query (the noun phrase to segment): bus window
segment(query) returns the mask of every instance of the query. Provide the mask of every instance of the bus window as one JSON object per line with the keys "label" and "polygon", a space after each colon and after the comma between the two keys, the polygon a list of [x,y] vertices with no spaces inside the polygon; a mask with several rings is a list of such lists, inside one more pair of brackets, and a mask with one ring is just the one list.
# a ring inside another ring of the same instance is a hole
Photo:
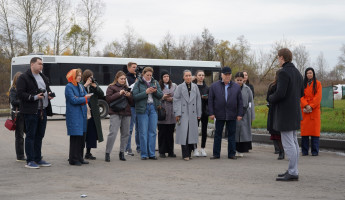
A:
{"label": "bus window", "polygon": [[12,67],[12,71],[11,78],[12,76],[11,80],[12,80],[14,76],[17,72],[21,72],[23,73],[27,71],[29,68],[30,70],[30,65],[28,64],[26,65],[13,65]]}

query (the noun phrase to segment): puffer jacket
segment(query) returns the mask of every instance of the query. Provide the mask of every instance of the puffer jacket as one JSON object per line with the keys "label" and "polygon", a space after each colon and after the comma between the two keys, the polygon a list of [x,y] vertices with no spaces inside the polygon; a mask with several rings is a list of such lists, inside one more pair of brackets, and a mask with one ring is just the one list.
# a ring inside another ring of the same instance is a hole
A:
{"label": "puffer jacket", "polygon": [[[106,100],[108,103],[109,104],[121,97],[120,92],[123,88],[125,91],[128,87],[125,85],[121,85],[117,83],[113,85],[109,85],[106,92]],[[109,108],[109,112],[107,112],[111,115],[115,114],[125,116],[131,116],[131,110],[130,106],[133,102],[133,99],[131,95],[130,97],[126,97],[128,102],[128,103],[125,109],[121,111],[116,112]]]}

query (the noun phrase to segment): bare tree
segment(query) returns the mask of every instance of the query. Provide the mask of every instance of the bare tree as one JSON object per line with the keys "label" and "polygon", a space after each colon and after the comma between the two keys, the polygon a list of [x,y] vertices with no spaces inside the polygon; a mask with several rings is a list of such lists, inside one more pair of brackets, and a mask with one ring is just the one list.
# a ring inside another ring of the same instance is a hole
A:
{"label": "bare tree", "polygon": [[227,61],[229,60],[230,56],[230,50],[231,52],[230,46],[230,42],[226,40],[226,41],[221,40],[216,46],[215,49],[216,54],[217,58],[221,63],[221,67],[223,67],[225,66]]}
{"label": "bare tree", "polygon": [[10,21],[10,17],[9,15],[11,11],[10,12],[9,7],[8,0],[0,0],[0,24],[2,32],[4,32],[4,33],[6,40],[6,44],[7,42],[10,48],[9,55],[10,57],[14,57],[15,55],[14,44],[15,40],[14,35],[14,26]]}
{"label": "bare tree", "polygon": [[70,1],[68,0],[53,0],[54,5],[55,17],[55,21],[53,22],[54,30],[54,43],[53,48],[55,55],[60,55],[60,52],[65,50],[61,48],[61,44],[63,43],[63,38],[64,36],[67,32],[69,27],[69,23],[68,22],[70,18],[69,15]]}
{"label": "bare tree", "polygon": [[167,33],[164,37],[160,44],[160,48],[162,52],[163,56],[163,58],[167,59],[171,59],[173,55],[172,52],[174,48],[174,43],[172,35],[168,32]]}
{"label": "bare tree", "polygon": [[344,43],[340,49],[341,50],[341,54],[338,59],[339,59],[339,64],[341,65],[345,65],[345,45]]}
{"label": "bare tree", "polygon": [[128,25],[126,27],[127,30],[125,34],[124,35],[123,46],[123,57],[125,57],[129,58],[134,56],[135,52],[135,44],[137,40],[135,34],[134,29]]}
{"label": "bare tree", "polygon": [[189,58],[188,52],[190,47],[188,38],[185,36],[184,36],[180,38],[179,41],[178,45],[173,49],[174,58],[178,59],[185,60]]}
{"label": "bare tree", "polygon": [[198,37],[196,37],[192,40],[192,44],[190,50],[190,59],[193,60],[202,60],[202,54],[203,44],[202,40]]}
{"label": "bare tree", "polygon": [[201,53],[202,59],[203,60],[211,61],[214,60],[215,54],[215,48],[216,44],[215,40],[213,36],[207,28],[204,28],[204,29],[202,33],[201,41],[202,45],[202,49]]}
{"label": "bare tree", "polygon": [[121,57],[122,55],[122,50],[123,48],[121,44],[115,40],[116,41],[110,42],[112,43],[107,44],[103,50],[103,56],[106,57]]}
{"label": "bare tree", "polygon": [[49,0],[13,0],[16,8],[17,20],[19,29],[25,33],[27,46],[27,53],[33,53],[33,48],[34,43],[40,36],[39,32],[47,23],[49,18],[45,15],[49,10]]}
{"label": "bare tree", "polygon": [[245,39],[244,35],[242,35],[237,38],[237,47],[239,52],[240,58],[240,62],[242,70],[243,71],[244,71],[247,60],[249,60],[249,54],[248,54],[250,50],[250,46],[249,42]]}
{"label": "bare tree", "polygon": [[102,0],[81,0],[80,9],[80,11],[84,19],[86,24],[84,29],[86,30],[87,36],[87,55],[90,56],[90,51],[91,49],[95,44],[96,33],[98,29],[102,24],[100,19],[102,16],[104,12],[104,4]]}
{"label": "bare tree", "polygon": [[326,79],[326,73],[327,63],[324,57],[323,52],[320,52],[319,56],[316,58],[316,62],[315,64],[317,73],[318,73],[319,80],[321,80],[322,81]]}
{"label": "bare tree", "polygon": [[296,67],[299,71],[303,74],[306,68],[308,67],[309,63],[309,53],[307,51],[305,46],[303,45],[297,45],[293,50],[293,60]]}

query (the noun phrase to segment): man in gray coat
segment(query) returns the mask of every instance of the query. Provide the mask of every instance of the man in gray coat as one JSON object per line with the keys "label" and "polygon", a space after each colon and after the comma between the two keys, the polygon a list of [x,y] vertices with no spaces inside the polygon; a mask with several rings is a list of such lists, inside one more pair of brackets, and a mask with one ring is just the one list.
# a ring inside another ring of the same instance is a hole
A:
{"label": "man in gray coat", "polygon": [[300,129],[300,124],[302,117],[300,105],[300,99],[304,94],[303,77],[291,61],[292,61],[292,54],[290,50],[285,48],[278,50],[278,58],[279,64],[282,68],[278,76],[277,83],[277,88],[275,92],[269,96],[268,100],[270,104],[276,104],[276,109],[273,114],[274,121],[273,124],[273,129],[281,132],[281,138],[284,150],[289,159],[289,163],[288,170],[284,173],[278,175],[277,181],[298,181],[298,169],[299,147],[297,137],[297,130]]}

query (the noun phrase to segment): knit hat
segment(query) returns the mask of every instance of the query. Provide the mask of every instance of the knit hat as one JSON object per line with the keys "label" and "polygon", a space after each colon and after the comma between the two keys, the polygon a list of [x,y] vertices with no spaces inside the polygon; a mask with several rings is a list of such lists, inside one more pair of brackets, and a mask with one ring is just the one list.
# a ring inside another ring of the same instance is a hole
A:
{"label": "knit hat", "polygon": [[163,80],[163,76],[167,74],[168,75],[170,76],[169,72],[165,70],[162,70],[160,78],[162,79],[160,80]]}

